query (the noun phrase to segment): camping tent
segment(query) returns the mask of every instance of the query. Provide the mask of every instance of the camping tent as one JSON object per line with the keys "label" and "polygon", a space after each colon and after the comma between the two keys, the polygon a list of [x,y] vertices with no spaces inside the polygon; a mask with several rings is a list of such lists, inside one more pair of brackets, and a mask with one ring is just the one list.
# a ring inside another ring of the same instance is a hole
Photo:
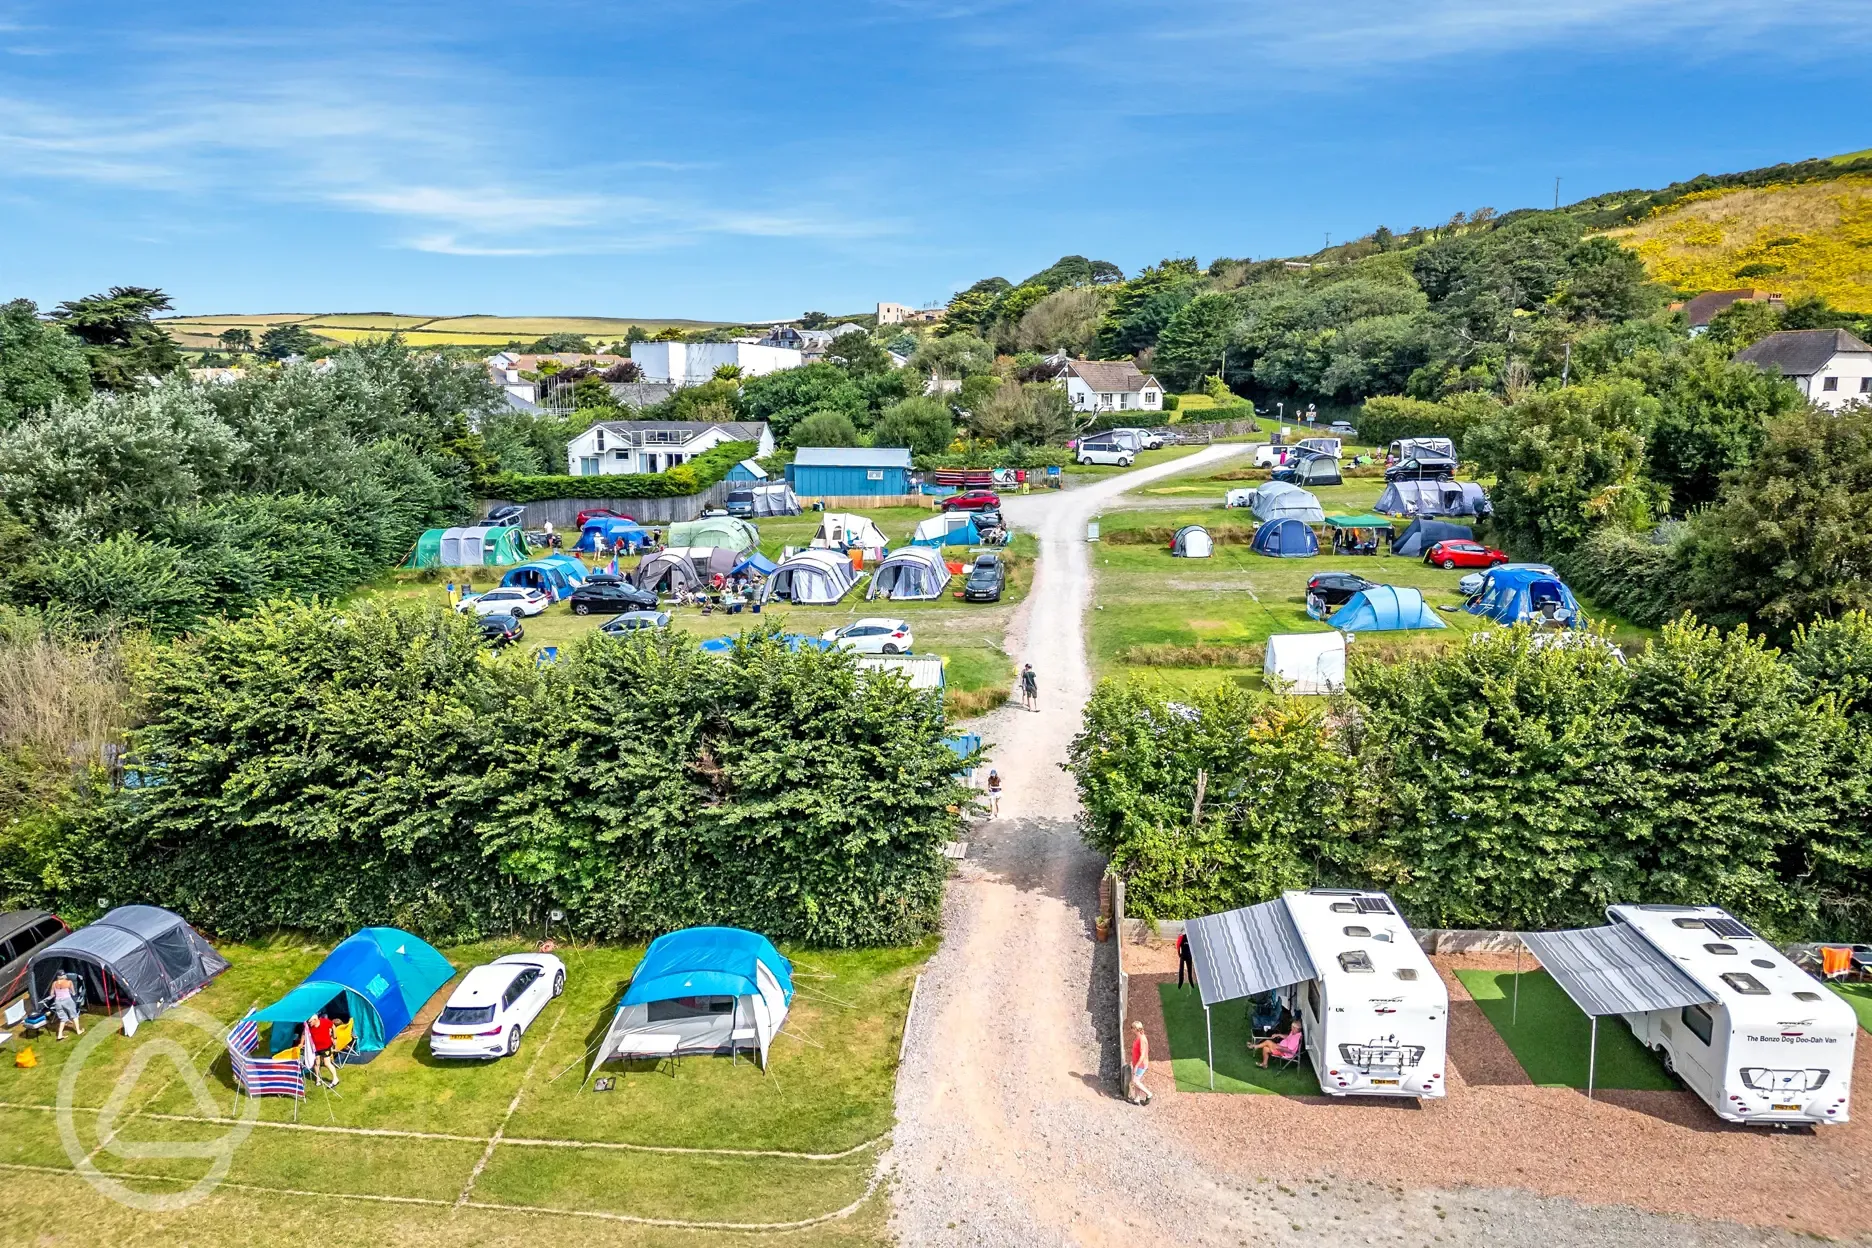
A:
{"label": "camping tent", "polygon": [[1252,548],[1260,554],[1282,558],[1302,558],[1316,556],[1319,551],[1318,539],[1309,526],[1297,519],[1279,518],[1265,521],[1258,528],[1252,542]]}
{"label": "camping tent", "polygon": [[727,507],[731,515],[757,517],[795,515],[800,514],[802,509],[798,500],[788,485],[783,482],[738,485],[729,492]]}
{"label": "camping tent", "polygon": [[1264,521],[1277,518],[1293,518],[1308,524],[1323,523],[1324,513],[1316,497],[1300,487],[1285,482],[1271,481],[1256,489],[1251,509],[1256,518]]}
{"label": "camping tent", "polygon": [[142,1018],[152,1018],[206,986],[229,965],[194,929],[173,912],[145,905],[116,906],[92,924],[71,932],[32,957],[28,970],[34,1001],[49,1001],[52,983],[62,970],[80,984],[84,1003],[113,1011],[134,1005]]}
{"label": "camping tent", "polygon": [[1344,633],[1335,632],[1277,635],[1269,636],[1265,647],[1264,676],[1270,688],[1279,679],[1286,692],[1303,695],[1326,694],[1342,691],[1345,687],[1346,641]]}
{"label": "camping tent", "polygon": [[[703,641],[698,647],[702,652],[713,655],[724,655],[732,652],[744,636],[754,641],[765,641],[769,635],[765,634],[741,635],[725,634]],[[835,643],[824,639],[795,633],[780,633],[770,635],[791,651],[797,651],[803,648],[809,649],[828,650],[835,648]]]}
{"label": "camping tent", "polygon": [[784,559],[763,586],[763,601],[778,599],[798,605],[837,603],[856,583],[858,574],[846,557],[831,550],[807,548]]}
{"label": "camping tent", "polygon": [[1526,621],[1575,628],[1583,623],[1579,604],[1563,581],[1551,573],[1529,568],[1498,568],[1489,573],[1481,596],[1466,609],[1504,626]]}
{"label": "camping tent", "polygon": [[1245,508],[1252,507],[1257,496],[1257,489],[1241,487],[1227,491],[1224,503],[1225,508]]}
{"label": "camping tent", "polygon": [[650,533],[635,521],[621,517],[593,517],[585,523],[574,549],[583,552],[595,551],[597,538],[602,537],[608,548],[635,550],[649,543]]}
{"label": "camping tent", "polygon": [[1432,546],[1438,542],[1448,540],[1473,540],[1473,529],[1469,526],[1427,519],[1415,519],[1405,528],[1393,544],[1391,553],[1400,556],[1420,557]]}
{"label": "camping tent", "polygon": [[1404,480],[1387,484],[1374,509],[1380,513],[1395,516],[1440,516],[1445,515],[1486,517],[1492,513],[1492,506],[1479,483],[1442,480]]}
{"label": "camping tent", "polygon": [[818,530],[809,543],[814,548],[845,550],[856,547],[868,549],[884,549],[888,544],[887,539],[869,518],[859,514],[828,512],[823,517]]}
{"label": "camping tent", "polygon": [[369,1054],[379,1051],[408,1026],[432,995],[451,979],[455,970],[443,956],[421,939],[393,927],[366,927],[339,944],[303,982],[274,1003],[247,1015],[255,1024],[271,1024],[273,1031],[267,1054],[283,1051],[296,1041],[298,1027],[321,1010],[336,1021],[352,1021],[358,1053]]}
{"label": "camping tent", "polygon": [[555,554],[531,561],[509,570],[503,577],[501,583],[503,587],[531,587],[546,593],[555,601],[563,600],[575,589],[587,581],[589,574],[583,563],[571,556]]}
{"label": "camping tent", "polygon": [[892,552],[876,567],[866,594],[867,600],[881,596],[893,600],[935,599],[940,597],[950,578],[948,568],[938,551],[928,546],[910,545]]}
{"label": "camping tent", "polygon": [[766,576],[771,575],[777,568],[777,563],[758,552],[747,556],[734,565],[731,573]]}
{"label": "camping tent", "polygon": [[1424,600],[1420,591],[1413,588],[1379,585],[1354,594],[1329,620],[1331,626],[1344,632],[1387,631],[1417,629],[1441,629],[1449,627]]}
{"label": "camping tent", "polygon": [[946,512],[931,517],[919,523],[914,530],[911,541],[913,546],[930,547],[955,546],[971,546],[980,544],[981,537],[972,512]]}
{"label": "camping tent", "polygon": [[723,515],[672,524],[668,530],[666,545],[673,547],[716,547],[730,550],[737,555],[748,553],[759,548],[759,532],[756,526],[741,517]]}
{"label": "camping tent", "polygon": [[1206,529],[1200,525],[1188,525],[1178,530],[1173,537],[1171,552],[1173,556],[1193,558],[1210,558],[1213,552],[1213,542]]}
{"label": "camping tent", "polygon": [[673,547],[645,556],[631,575],[632,583],[638,588],[661,594],[675,595],[683,591],[707,587],[716,575],[729,576],[742,561],[736,551],[718,547]]}
{"label": "camping tent", "polygon": [[426,530],[418,539],[404,566],[410,568],[444,567],[507,566],[524,562],[527,557],[524,533],[516,526],[476,526]]}
{"label": "camping tent", "polygon": [[1304,486],[1326,486],[1343,484],[1343,479],[1337,457],[1329,454],[1314,454],[1302,453],[1289,461],[1284,470],[1290,475],[1292,484]]}
{"label": "camping tent", "polygon": [[666,934],[653,941],[636,969],[587,1075],[611,1059],[739,1052],[742,1047],[757,1049],[765,1069],[771,1041],[785,1023],[793,994],[790,964],[764,936],[733,927],[694,927]]}

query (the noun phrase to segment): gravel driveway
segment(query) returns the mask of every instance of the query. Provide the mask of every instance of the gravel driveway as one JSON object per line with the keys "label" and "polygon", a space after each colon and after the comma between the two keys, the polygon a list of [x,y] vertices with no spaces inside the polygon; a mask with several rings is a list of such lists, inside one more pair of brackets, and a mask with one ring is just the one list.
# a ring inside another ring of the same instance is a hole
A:
{"label": "gravel driveway", "polygon": [[[1450,1244],[1554,1248],[1660,1241],[1678,1248],[1794,1243],[1779,1233],[1540,1197],[1519,1190],[1413,1189],[1379,1183],[1276,1178],[1305,1171],[1306,1141],[1295,1138],[1285,1156],[1258,1168],[1254,1155],[1218,1157],[1215,1148],[1195,1149],[1157,1111],[1128,1105],[1114,1095],[1117,1046],[1112,1035],[1112,945],[1097,945],[1092,933],[1100,859],[1081,843],[1073,820],[1078,808],[1070,777],[1060,769],[1090,688],[1082,626],[1090,589],[1084,524],[1128,488],[1242,453],[1239,443],[1058,494],[1007,498],[1003,511],[1017,527],[1038,533],[1041,547],[1035,587],[1011,619],[1007,652],[1036,668],[1042,695],[1038,714],[1011,705],[977,722],[1006,787],[1002,819],[979,824],[945,903],[945,940],[923,979],[897,1089],[898,1126],[889,1163],[894,1169],[894,1231],[907,1244],[1027,1245]],[[1373,1147],[1383,1149],[1382,1123],[1375,1122]]]}

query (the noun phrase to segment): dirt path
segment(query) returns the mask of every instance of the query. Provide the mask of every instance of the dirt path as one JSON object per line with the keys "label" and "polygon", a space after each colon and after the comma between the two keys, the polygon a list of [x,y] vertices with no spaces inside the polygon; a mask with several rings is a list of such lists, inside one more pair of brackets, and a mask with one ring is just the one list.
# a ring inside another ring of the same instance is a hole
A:
{"label": "dirt path", "polygon": [[1245,451],[1225,444],[1183,459],[1059,494],[1006,499],[1004,510],[1014,524],[1040,537],[1035,587],[1011,620],[1007,651],[1036,668],[1042,692],[1038,714],[1011,705],[978,723],[1006,786],[1002,819],[980,824],[945,905],[945,942],[925,974],[897,1088],[898,1127],[890,1161],[896,1176],[894,1230],[906,1245],[1368,1244],[1614,1245],[1655,1237],[1682,1247],[1786,1242],[1775,1234],[1501,1191],[1410,1190],[1383,1184],[1281,1180],[1305,1171],[1305,1140],[1278,1157],[1216,1160],[1215,1150],[1192,1148],[1159,1105],[1137,1108],[1115,1097],[1111,947],[1092,939],[1100,861],[1077,837],[1074,786],[1061,767],[1090,689],[1082,623],[1091,590],[1084,525],[1125,490]]}

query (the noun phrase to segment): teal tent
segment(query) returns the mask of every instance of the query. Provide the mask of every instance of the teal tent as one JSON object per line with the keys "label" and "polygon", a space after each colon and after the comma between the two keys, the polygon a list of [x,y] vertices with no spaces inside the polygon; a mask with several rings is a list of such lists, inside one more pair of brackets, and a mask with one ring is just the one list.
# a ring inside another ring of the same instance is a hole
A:
{"label": "teal tent", "polygon": [[1386,631],[1418,629],[1441,629],[1449,627],[1425,601],[1418,589],[1378,584],[1356,593],[1329,618],[1330,626],[1345,632]]}
{"label": "teal tent", "polygon": [[454,967],[423,940],[394,927],[365,928],[339,944],[301,984],[274,1003],[248,1016],[257,1024],[269,1024],[274,1028],[268,1053],[284,1051],[296,1041],[299,1026],[322,1010],[335,1020],[353,1022],[357,1051],[362,1055],[374,1054],[408,1026],[433,994],[454,976]]}

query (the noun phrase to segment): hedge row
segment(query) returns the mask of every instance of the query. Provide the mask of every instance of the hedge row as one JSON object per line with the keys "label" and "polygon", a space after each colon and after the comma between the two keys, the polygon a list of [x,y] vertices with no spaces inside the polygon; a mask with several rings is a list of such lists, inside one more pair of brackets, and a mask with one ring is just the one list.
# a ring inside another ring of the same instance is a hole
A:
{"label": "hedge row", "polygon": [[668,498],[694,495],[722,481],[736,464],[757,454],[758,446],[753,442],[732,442],[719,445],[689,461],[660,473],[640,473],[602,476],[496,474],[486,479],[482,487],[487,497],[518,503],[594,497],[594,482],[602,486],[601,494],[608,498]]}

